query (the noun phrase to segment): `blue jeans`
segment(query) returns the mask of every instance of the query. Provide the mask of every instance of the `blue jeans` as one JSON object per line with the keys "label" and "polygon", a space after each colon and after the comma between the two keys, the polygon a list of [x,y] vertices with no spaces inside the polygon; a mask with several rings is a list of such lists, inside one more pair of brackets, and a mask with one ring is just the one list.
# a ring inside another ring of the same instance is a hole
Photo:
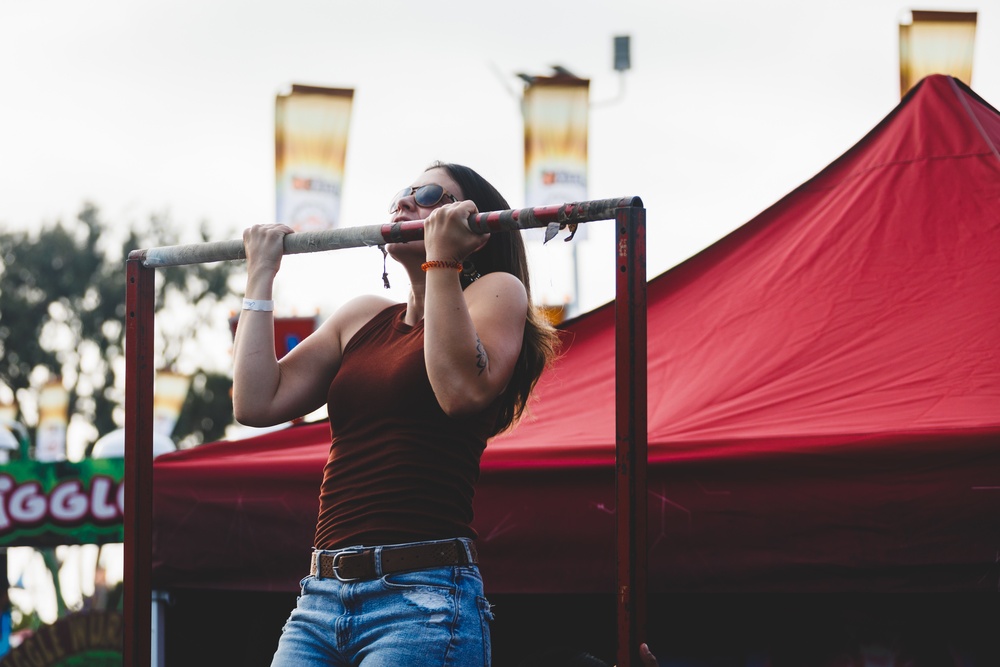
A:
{"label": "blue jeans", "polygon": [[431,568],[385,575],[371,580],[343,582],[335,578],[319,578],[310,575],[301,581],[301,594],[283,629],[271,667],[295,667],[315,665],[342,667],[444,667],[489,666],[491,662],[490,623],[493,617],[489,604],[484,596],[482,579],[476,565]]}

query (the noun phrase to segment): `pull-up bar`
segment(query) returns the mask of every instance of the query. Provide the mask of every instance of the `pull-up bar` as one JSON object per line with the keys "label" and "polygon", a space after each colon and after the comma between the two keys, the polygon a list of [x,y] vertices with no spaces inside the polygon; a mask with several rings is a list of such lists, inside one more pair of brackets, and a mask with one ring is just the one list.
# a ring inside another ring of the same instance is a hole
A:
{"label": "pull-up bar", "polygon": [[[645,213],[640,197],[626,197],[476,214],[469,218],[470,229],[481,234],[545,227],[547,241],[567,226],[573,234],[578,223],[615,219],[616,223],[616,350],[616,592],[618,616],[618,667],[639,666],[638,645],[646,640],[647,524],[646,262]],[[153,422],[154,273],[157,268],[246,258],[242,240],[132,250],[127,261],[125,452],[124,569],[124,667],[141,667],[151,663]],[[424,220],[313,232],[301,232],[284,236],[285,255],[422,240]]]}
{"label": "pull-up bar", "polygon": [[[639,197],[625,197],[548,206],[473,214],[469,219],[470,230],[481,234],[546,227],[546,241],[550,240],[561,228],[581,223],[614,218],[615,210],[624,207],[643,206]],[[419,220],[290,234],[284,237],[284,254],[295,254],[414,241],[423,239],[424,221]],[[226,241],[162,247],[131,252],[130,258],[141,259],[145,267],[154,268],[220,261],[245,259],[242,239]]]}

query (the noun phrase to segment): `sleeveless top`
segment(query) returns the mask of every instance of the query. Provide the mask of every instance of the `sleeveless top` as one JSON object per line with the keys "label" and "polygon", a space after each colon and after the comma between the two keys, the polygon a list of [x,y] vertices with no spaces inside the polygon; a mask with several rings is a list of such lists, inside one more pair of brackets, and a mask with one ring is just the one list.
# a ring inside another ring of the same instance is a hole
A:
{"label": "sleeveless top", "polygon": [[423,351],[424,331],[423,320],[411,327],[403,321],[407,304],[396,304],[383,310],[362,327],[346,346],[340,368],[327,391],[332,444],[324,471],[315,539],[317,549],[332,549],[358,545],[378,545],[460,537],[477,537],[471,526],[474,488],[479,476],[479,462],[498,415],[499,399],[479,414],[456,419],[446,415],[437,402],[427,376]]}

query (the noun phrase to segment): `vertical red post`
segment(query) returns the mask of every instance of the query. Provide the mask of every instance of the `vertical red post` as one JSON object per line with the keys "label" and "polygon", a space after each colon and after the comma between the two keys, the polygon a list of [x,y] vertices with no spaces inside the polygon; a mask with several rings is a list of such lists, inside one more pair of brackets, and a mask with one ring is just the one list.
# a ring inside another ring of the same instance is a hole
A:
{"label": "vertical red post", "polygon": [[616,210],[616,474],[616,518],[617,572],[616,583],[618,627],[617,667],[638,667],[640,663],[638,652],[639,644],[646,641],[646,611],[648,566],[647,547],[647,392],[646,265],[645,211],[637,198],[631,207]]}
{"label": "vertical red post", "polygon": [[153,353],[154,320],[153,315],[155,269],[144,268],[141,257],[130,256],[126,263],[127,277],[126,350],[126,376],[124,484],[125,496],[124,519],[124,596],[123,600],[124,636],[123,663],[125,667],[148,666],[151,661],[151,628],[152,616],[151,563],[152,559],[153,397],[154,372]]}

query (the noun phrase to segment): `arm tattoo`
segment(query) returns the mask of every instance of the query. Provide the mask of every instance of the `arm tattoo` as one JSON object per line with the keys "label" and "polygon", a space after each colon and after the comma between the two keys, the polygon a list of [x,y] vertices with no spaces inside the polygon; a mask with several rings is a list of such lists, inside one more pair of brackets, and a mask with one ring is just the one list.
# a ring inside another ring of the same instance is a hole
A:
{"label": "arm tattoo", "polygon": [[481,375],[488,365],[488,357],[486,351],[481,342],[478,336],[476,345],[477,349],[477,358],[476,365],[479,370],[477,374]]}

